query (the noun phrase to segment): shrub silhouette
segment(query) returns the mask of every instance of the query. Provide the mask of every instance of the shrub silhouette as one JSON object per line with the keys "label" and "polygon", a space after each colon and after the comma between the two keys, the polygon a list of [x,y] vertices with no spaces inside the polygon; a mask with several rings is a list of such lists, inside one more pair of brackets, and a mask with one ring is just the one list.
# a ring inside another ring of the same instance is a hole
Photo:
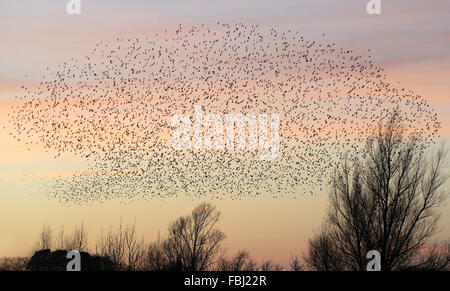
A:
{"label": "shrub silhouette", "polygon": [[[58,250],[51,252],[50,249],[45,249],[43,250],[36,251],[29,261],[27,265],[27,269],[31,271],[66,271],[67,264],[71,259],[66,258],[68,251],[64,250]],[[96,256],[92,256],[86,252],[80,252],[81,260],[81,271],[113,271],[116,269],[114,265],[111,260],[107,257]]]}

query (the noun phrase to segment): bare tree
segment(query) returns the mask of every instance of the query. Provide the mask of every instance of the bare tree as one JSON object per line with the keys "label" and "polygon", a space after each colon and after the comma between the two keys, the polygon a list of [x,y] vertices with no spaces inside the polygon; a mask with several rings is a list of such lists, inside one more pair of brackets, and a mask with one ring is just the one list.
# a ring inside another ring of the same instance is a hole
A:
{"label": "bare tree", "polygon": [[147,252],[147,262],[150,262],[149,267],[158,270],[169,270],[200,271],[210,269],[217,261],[221,248],[221,244],[225,237],[224,233],[217,228],[217,224],[220,218],[220,213],[214,206],[204,203],[195,208],[190,215],[178,218],[177,220],[170,224],[168,237],[160,243],[150,245]]}
{"label": "bare tree", "polygon": [[67,248],[71,250],[76,250],[80,252],[88,250],[87,249],[87,243],[88,245],[87,238],[87,232],[85,229],[84,224],[85,223],[81,222],[80,227],[76,226],[72,235],[72,237],[70,241],[71,246]]}
{"label": "bare tree", "polygon": [[48,224],[44,224],[42,229],[39,235],[39,239],[37,245],[37,249],[40,250],[48,249],[52,249],[53,245],[54,239],[53,231],[50,225],[47,223]]}
{"label": "bare tree", "polygon": [[[259,266],[251,257],[248,251],[244,250],[240,250],[235,255],[228,259],[223,257],[218,260],[217,267],[217,271],[282,271],[284,267],[270,260],[264,260]],[[295,266],[295,270],[300,270],[300,261],[297,256],[293,258]]]}
{"label": "bare tree", "polygon": [[101,232],[101,236],[96,245],[96,253],[99,255],[109,257],[117,270],[140,270],[144,269],[145,261],[146,245],[143,237],[139,240],[137,235],[135,222],[132,224],[123,226],[122,221],[121,221],[117,230],[115,232],[111,227],[107,233]]}
{"label": "bare tree", "polygon": [[330,197],[330,207],[324,229],[310,241],[305,260],[311,268],[318,270],[365,270],[367,262],[366,255],[369,250],[378,250],[381,255],[381,266],[383,270],[398,270],[420,266],[426,269],[426,261],[420,259],[422,253],[429,243],[430,238],[436,233],[439,216],[436,211],[445,199],[445,193],[438,191],[446,179],[442,173],[445,152],[442,147],[429,162],[425,160],[420,140],[413,136],[405,137],[399,116],[395,115],[389,122],[381,125],[376,136],[368,140],[366,160],[362,161],[345,162],[337,169]]}
{"label": "bare tree", "polygon": [[125,235],[123,227],[121,221],[118,229],[115,233],[112,228],[112,226],[106,234],[104,234],[102,229],[100,240],[97,242],[96,249],[96,253],[102,256],[106,256],[110,258],[114,265],[117,270],[122,270],[126,268],[125,255]]}
{"label": "bare tree", "polygon": [[300,257],[296,256],[292,256],[289,264],[291,272],[292,271],[302,271],[303,269],[303,268]]}
{"label": "bare tree", "polygon": [[176,266],[171,266],[169,261],[162,248],[160,242],[155,242],[157,243],[151,243],[148,245],[147,252],[144,263],[144,269],[150,271],[165,271],[176,270]]}
{"label": "bare tree", "polygon": [[245,250],[241,250],[236,253],[236,255],[229,259],[228,259],[224,257],[220,258],[218,262],[217,267],[219,271],[257,271],[258,268],[254,260],[250,257],[250,253]]}
{"label": "bare tree", "polygon": [[66,249],[67,244],[66,239],[64,227],[65,226],[61,225],[60,228],[57,239],[56,243],[56,247],[60,250],[62,250]]}
{"label": "bare tree", "polygon": [[145,249],[145,243],[143,238],[139,241],[137,237],[136,230],[135,222],[131,225],[127,225],[124,232],[125,242],[126,251],[125,251],[127,259],[127,265],[129,270],[138,270],[142,268]]}
{"label": "bare tree", "polygon": [[327,227],[324,227],[320,233],[315,235],[308,243],[308,247],[306,255],[304,259],[307,265],[314,270],[319,271],[335,271],[346,270],[348,269],[346,265],[345,258],[342,254],[338,249],[338,244],[332,240],[332,236]]}
{"label": "bare tree", "polygon": [[450,265],[450,242],[438,244],[436,243],[428,247],[420,252],[417,257],[410,266],[402,269],[404,270],[409,270],[418,271],[422,270],[433,271],[449,271]]}
{"label": "bare tree", "polygon": [[72,233],[70,235],[66,235],[65,230],[62,224],[60,228],[57,236],[54,240],[53,244],[57,249],[62,250],[77,250],[81,252],[83,251],[87,251],[87,247],[88,243],[87,238],[87,232],[85,229],[84,224],[85,223],[81,222],[80,226],[76,226]]}
{"label": "bare tree", "polygon": [[272,262],[274,261],[268,260],[266,260],[262,262],[260,270],[263,271],[282,271],[283,269],[283,267],[279,264]]}

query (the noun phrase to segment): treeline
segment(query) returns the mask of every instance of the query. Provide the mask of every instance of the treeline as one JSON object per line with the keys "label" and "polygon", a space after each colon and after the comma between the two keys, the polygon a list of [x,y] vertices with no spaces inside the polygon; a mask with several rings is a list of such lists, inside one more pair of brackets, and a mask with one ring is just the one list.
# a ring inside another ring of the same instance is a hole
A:
{"label": "treeline", "polygon": [[[298,257],[293,257],[289,268],[284,268],[279,264],[270,260],[257,263],[246,250],[239,251],[234,255],[226,256],[222,245],[226,235],[217,227],[221,214],[212,204],[204,203],[193,209],[190,214],[177,219],[170,224],[165,238],[150,242],[139,236],[137,232],[135,223],[125,225],[120,223],[118,227],[102,233],[93,250],[88,250],[88,235],[83,223],[75,227],[74,231],[67,234],[62,226],[56,233],[49,224],[44,225],[35,244],[33,255],[27,265],[30,270],[58,270],[64,267],[65,255],[69,250],[77,250],[86,256],[91,253],[88,258],[102,261],[102,267],[119,271],[203,271],[208,270],[231,271],[255,271],[302,270],[301,261]],[[50,260],[56,266],[40,266],[41,262],[47,265]]]}

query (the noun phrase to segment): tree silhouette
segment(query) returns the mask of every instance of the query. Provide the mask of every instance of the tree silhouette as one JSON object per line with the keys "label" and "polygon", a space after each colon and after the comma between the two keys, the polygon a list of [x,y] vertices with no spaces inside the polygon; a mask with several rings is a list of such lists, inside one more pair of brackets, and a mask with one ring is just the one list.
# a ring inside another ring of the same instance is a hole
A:
{"label": "tree silhouette", "polygon": [[229,259],[222,257],[218,262],[218,271],[256,271],[258,268],[256,262],[250,257],[250,253],[246,250],[239,250],[233,257]]}
{"label": "tree silhouette", "polygon": [[43,249],[48,249],[52,248],[54,242],[54,238],[52,230],[50,225],[47,223],[48,224],[44,224],[40,233],[39,234],[39,238],[36,245],[36,249],[40,250]]}
{"label": "tree silhouette", "polygon": [[[239,250],[235,255],[229,258],[224,257],[220,258],[217,264],[217,270],[220,271],[279,271],[283,270],[283,266],[274,262],[270,260],[262,260],[261,264],[257,264],[255,260],[251,257],[249,252],[246,250]],[[291,271],[297,271],[301,269],[300,260],[296,257],[292,257],[290,264]]]}
{"label": "tree silhouette", "polygon": [[214,206],[204,203],[195,208],[190,215],[179,218],[170,224],[168,237],[161,244],[151,244],[149,248],[147,261],[151,263],[151,269],[162,270],[201,271],[208,269],[217,262],[218,256],[221,250],[221,245],[226,235],[216,227],[220,217],[220,213]]}
{"label": "tree silhouette", "polygon": [[385,123],[381,123],[378,131],[367,143],[366,156],[363,161],[346,161],[337,169],[332,186],[329,211],[323,228],[309,243],[305,259],[310,268],[317,270],[365,270],[367,263],[366,255],[369,250],[378,250],[381,255],[381,270],[424,269],[441,269],[448,266],[448,246],[446,252],[441,248],[427,248],[430,238],[436,233],[439,216],[436,211],[445,199],[445,193],[438,191],[447,178],[442,175],[445,152],[442,147],[429,162],[425,160],[420,141],[415,137],[406,135],[398,115],[394,115],[392,119]]}
{"label": "tree silhouette", "polygon": [[102,256],[109,257],[117,270],[140,270],[144,269],[145,252],[146,248],[144,238],[138,238],[136,227],[136,222],[124,226],[121,221],[117,230],[109,229],[104,235],[103,230],[100,238],[95,247],[96,253]]}
{"label": "tree silhouette", "polygon": [[82,221],[79,226],[75,226],[75,228],[72,233],[73,234],[66,235],[64,228],[65,227],[61,225],[60,229],[57,235],[55,235],[53,229],[49,223],[44,224],[39,234],[38,239],[32,249],[32,253],[39,250],[52,249],[56,248],[62,250],[77,250],[80,252],[87,251],[88,242],[87,239],[87,232]]}

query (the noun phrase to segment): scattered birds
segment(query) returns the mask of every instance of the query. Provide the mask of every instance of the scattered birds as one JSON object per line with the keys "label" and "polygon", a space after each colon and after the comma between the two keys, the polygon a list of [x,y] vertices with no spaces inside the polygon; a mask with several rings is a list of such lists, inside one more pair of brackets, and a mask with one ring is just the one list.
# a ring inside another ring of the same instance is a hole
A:
{"label": "scattered birds", "polygon": [[[425,99],[403,88],[395,88],[388,81],[383,69],[375,65],[369,56],[362,56],[325,40],[306,40],[299,31],[280,31],[255,25],[218,23],[214,25],[183,26],[143,39],[118,38],[113,42],[99,42],[85,58],[73,59],[53,68],[47,67],[38,88],[24,88],[24,96],[15,96],[21,103],[12,108],[11,120],[14,130],[10,133],[20,142],[40,145],[58,158],[62,155],[71,154],[89,161],[89,168],[69,176],[55,177],[46,187],[45,192],[51,197],[66,203],[86,204],[117,198],[125,202],[136,199],[171,198],[181,195],[194,198],[234,199],[265,194],[274,196],[313,194],[325,187],[340,160],[364,154],[365,140],[378,128],[380,119],[387,118],[394,112],[400,113],[405,133],[419,141],[425,148],[437,136],[440,125],[436,114]],[[183,113],[191,116],[196,105],[202,106],[204,113],[227,114],[232,113],[251,114],[280,114],[280,153],[275,161],[261,161],[256,151],[223,151],[174,150],[171,146],[171,119],[174,114]]]}

